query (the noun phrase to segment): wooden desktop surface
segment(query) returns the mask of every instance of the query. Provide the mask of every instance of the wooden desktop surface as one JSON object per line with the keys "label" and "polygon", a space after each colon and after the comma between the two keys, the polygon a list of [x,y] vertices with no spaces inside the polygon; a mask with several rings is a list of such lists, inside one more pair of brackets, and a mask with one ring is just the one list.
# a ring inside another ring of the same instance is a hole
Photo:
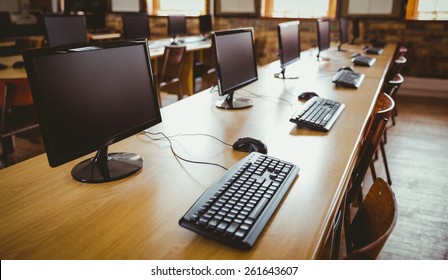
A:
{"label": "wooden desktop surface", "polygon": [[[254,106],[247,109],[229,111],[216,108],[214,102],[218,97],[216,92],[204,91],[162,109],[162,123],[149,129],[152,133],[161,132],[172,137],[175,151],[187,159],[214,162],[229,167],[246,155],[207,136],[182,134],[208,133],[230,144],[240,137],[257,137],[266,143],[270,155],[293,162],[301,168],[300,174],[251,250],[243,251],[229,247],[196,234],[179,226],[178,221],[207,188],[225,172],[220,167],[194,164],[178,161],[173,155],[166,140],[151,140],[143,135],[136,135],[111,146],[109,151],[137,152],[143,156],[145,163],[143,169],[133,176],[118,181],[101,184],[82,184],[71,178],[70,171],[81,159],[50,169],[45,154],[0,171],[0,259],[11,259],[315,259],[320,257],[335,214],[344,197],[346,185],[356,157],[362,133],[392,56],[394,46],[390,45],[371,69],[355,67],[356,71],[369,73],[358,90],[337,88],[331,82],[332,76],[339,67],[349,65],[349,53],[339,53],[333,48],[325,52],[334,60],[317,62],[314,54],[304,53],[301,60],[287,68],[286,74],[301,76],[296,80],[283,80],[272,78],[280,69],[277,61],[260,69],[258,81],[236,92],[236,96],[246,96],[253,99]],[[312,90],[321,96],[345,103],[346,108],[329,133],[324,133],[298,127],[288,120],[301,103],[296,100],[299,93]]]}

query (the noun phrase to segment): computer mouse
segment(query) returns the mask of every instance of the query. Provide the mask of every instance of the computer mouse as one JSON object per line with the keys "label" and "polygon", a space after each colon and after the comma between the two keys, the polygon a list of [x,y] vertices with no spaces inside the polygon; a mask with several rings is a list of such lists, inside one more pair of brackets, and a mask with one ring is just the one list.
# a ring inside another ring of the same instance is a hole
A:
{"label": "computer mouse", "polygon": [[238,151],[251,153],[249,152],[258,152],[263,154],[267,154],[267,146],[261,141],[257,139],[249,137],[245,137],[243,138],[239,138],[233,145],[233,149],[237,150]]}
{"label": "computer mouse", "polygon": [[7,68],[8,66],[2,63],[0,63],[0,70],[3,70]]}
{"label": "computer mouse", "polygon": [[310,99],[316,96],[317,96],[319,95],[314,92],[305,92],[301,93],[298,97],[299,100],[303,100],[305,101]]}
{"label": "computer mouse", "polygon": [[344,70],[348,70],[349,71],[354,72],[354,69],[348,66],[344,67],[341,67],[338,71]]}
{"label": "computer mouse", "polygon": [[22,61],[16,61],[12,66],[12,67],[17,69],[19,68],[23,68],[24,66],[24,62]]}

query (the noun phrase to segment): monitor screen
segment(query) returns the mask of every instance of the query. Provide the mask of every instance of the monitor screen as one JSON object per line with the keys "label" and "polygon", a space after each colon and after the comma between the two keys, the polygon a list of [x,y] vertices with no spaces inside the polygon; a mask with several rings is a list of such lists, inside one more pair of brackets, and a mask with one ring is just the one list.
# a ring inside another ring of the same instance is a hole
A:
{"label": "monitor screen", "polygon": [[49,47],[75,44],[86,43],[88,42],[86,26],[85,17],[81,15],[48,15],[44,17],[44,23]]}
{"label": "monitor screen", "polygon": [[182,35],[187,34],[186,25],[186,16],[184,15],[172,15],[168,16],[168,28],[169,36],[173,37],[174,38],[179,35]]}
{"label": "monitor screen", "polygon": [[330,21],[325,19],[320,19],[317,21],[318,45],[319,52],[317,56],[319,59],[320,52],[329,48],[330,46]]}
{"label": "monitor screen", "polygon": [[[97,44],[78,48],[52,48],[29,50],[24,53],[24,59],[33,97],[39,117],[39,121],[50,166],[54,167],[75,159],[95,151],[99,151],[94,160],[89,159],[78,164],[72,171],[73,177],[79,181],[96,182],[115,180],[131,174],[141,168],[143,161],[138,155],[125,153],[107,154],[108,146],[161,122],[161,117],[149,57],[149,52],[145,42],[134,43],[122,41]],[[127,164],[134,164],[135,159],[140,162],[140,168],[129,171]]]}
{"label": "monitor screen", "polygon": [[207,15],[203,15],[199,16],[199,25],[200,33],[202,34],[206,34],[212,31],[213,30],[212,15],[208,14]]}
{"label": "monitor screen", "polygon": [[341,18],[339,19],[340,35],[340,43],[338,47],[338,50],[342,50],[341,49],[342,44],[345,44],[349,42],[348,33],[348,22],[346,18]]}
{"label": "monitor screen", "polygon": [[236,29],[223,31],[212,32],[212,45],[216,66],[219,92],[222,96],[226,95],[226,101],[231,104],[223,105],[229,107],[225,109],[237,108],[241,108],[240,105],[246,107],[253,105],[251,104],[245,104],[245,101],[251,101],[246,99],[234,99],[233,96],[234,91],[258,80],[258,76],[255,53],[253,29],[251,28]]}
{"label": "monitor screen", "polygon": [[123,36],[125,39],[148,38],[150,37],[149,19],[147,14],[141,13],[128,13],[122,14],[123,24]]}
{"label": "monitor screen", "polygon": [[277,29],[278,33],[279,53],[280,62],[282,70],[281,75],[276,75],[276,77],[280,77],[285,78],[285,67],[300,59],[300,54],[301,50],[300,43],[300,21],[292,21],[278,24]]}

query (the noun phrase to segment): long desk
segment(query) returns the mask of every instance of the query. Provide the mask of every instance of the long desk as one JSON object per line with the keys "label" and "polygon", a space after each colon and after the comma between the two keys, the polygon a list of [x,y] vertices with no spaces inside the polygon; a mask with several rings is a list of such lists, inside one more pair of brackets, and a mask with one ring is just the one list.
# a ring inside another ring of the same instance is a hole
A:
{"label": "long desk", "polygon": [[[254,248],[248,251],[234,249],[196,234],[180,227],[177,222],[208,186],[225,172],[220,167],[179,162],[171,152],[166,140],[152,140],[139,134],[111,146],[109,151],[137,152],[143,156],[146,165],[136,174],[123,180],[101,184],[83,184],[72,179],[70,172],[73,166],[85,157],[55,168],[49,168],[45,154],[0,171],[0,259],[7,259],[311,259],[326,258],[324,252],[330,236],[336,213],[344,199],[345,189],[358,152],[360,140],[394,50],[390,44],[371,69],[356,67],[358,72],[365,72],[367,76],[359,90],[337,88],[331,83],[332,76],[339,67],[349,65],[349,53],[337,52],[334,47],[325,53],[333,60],[322,62],[316,61],[315,54],[304,53],[301,60],[287,68],[286,74],[300,76],[299,80],[283,80],[272,78],[280,69],[277,61],[260,69],[258,81],[237,92],[236,96],[247,96],[254,100],[254,107],[235,111],[229,111],[216,108],[214,102],[218,97],[216,93],[208,90],[162,108],[162,123],[148,130],[177,136],[172,138],[175,151],[188,159],[214,162],[229,167],[246,155],[206,136],[182,136],[177,134],[207,133],[232,144],[237,138],[248,136],[258,138],[266,143],[270,155],[293,162],[301,168],[299,176],[261,235]],[[317,92],[320,96],[337,100],[346,104],[346,108],[329,133],[318,132],[298,127],[287,120],[298,107],[297,95],[304,90]]]}

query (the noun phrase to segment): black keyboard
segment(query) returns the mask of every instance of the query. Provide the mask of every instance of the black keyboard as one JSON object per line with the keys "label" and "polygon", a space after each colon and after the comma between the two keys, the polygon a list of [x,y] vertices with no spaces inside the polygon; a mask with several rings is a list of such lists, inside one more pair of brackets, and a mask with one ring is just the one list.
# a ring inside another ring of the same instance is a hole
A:
{"label": "black keyboard", "polygon": [[180,220],[180,225],[197,233],[240,249],[251,249],[275,210],[290,187],[298,174],[300,168],[295,165],[257,152],[253,152],[238,162],[225,173],[219,180],[209,187]]}
{"label": "black keyboard", "polygon": [[346,87],[351,88],[358,88],[361,84],[365,76],[363,73],[356,73],[352,71],[348,70],[339,70],[334,76],[332,81],[338,86]]}
{"label": "black keyboard", "polygon": [[317,130],[324,131],[329,131],[337,119],[344,109],[345,105],[339,102],[319,97],[314,97],[310,99],[297,110],[290,119],[291,122]]}

